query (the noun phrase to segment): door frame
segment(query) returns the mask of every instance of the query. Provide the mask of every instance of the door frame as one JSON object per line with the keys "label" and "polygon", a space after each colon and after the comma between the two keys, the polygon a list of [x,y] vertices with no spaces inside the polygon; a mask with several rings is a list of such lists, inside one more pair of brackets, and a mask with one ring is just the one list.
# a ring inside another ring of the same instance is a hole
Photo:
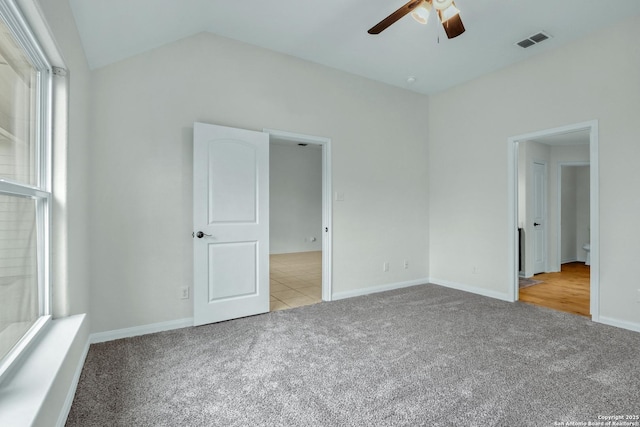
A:
{"label": "door frame", "polygon": [[590,292],[590,313],[593,321],[599,322],[600,293],[599,268],[599,236],[599,175],[598,120],[593,120],[509,137],[507,141],[507,172],[508,176],[507,189],[507,235],[508,239],[507,246],[508,250],[507,279],[510,301],[517,301],[519,297],[517,256],[518,250],[517,228],[518,198],[518,142],[583,130],[589,130],[590,154],[590,217],[591,235],[590,239],[591,249]]}
{"label": "door frame", "polygon": [[296,133],[285,131],[266,128],[262,131],[270,135],[270,143],[272,137],[278,139],[321,146],[322,150],[322,225],[323,229],[322,236],[322,301],[332,301],[332,200],[331,163],[331,139],[329,138]]}

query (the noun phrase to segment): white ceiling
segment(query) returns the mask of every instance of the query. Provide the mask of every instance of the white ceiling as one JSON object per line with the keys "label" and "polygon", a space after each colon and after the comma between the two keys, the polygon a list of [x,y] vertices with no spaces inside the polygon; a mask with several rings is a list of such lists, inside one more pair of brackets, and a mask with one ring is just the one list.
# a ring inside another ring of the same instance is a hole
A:
{"label": "white ceiling", "polygon": [[[428,25],[422,26],[408,15],[377,36],[367,34],[367,30],[406,2],[406,0],[327,0],[310,2],[294,0],[70,0],[90,67],[95,69],[197,33],[207,31],[425,94],[435,93],[550,49],[640,13],[640,0],[455,0],[467,31],[457,38],[448,41],[435,14],[430,17]],[[543,30],[554,38],[527,49],[514,46],[515,42]],[[415,84],[407,83],[408,76],[416,76]]]}

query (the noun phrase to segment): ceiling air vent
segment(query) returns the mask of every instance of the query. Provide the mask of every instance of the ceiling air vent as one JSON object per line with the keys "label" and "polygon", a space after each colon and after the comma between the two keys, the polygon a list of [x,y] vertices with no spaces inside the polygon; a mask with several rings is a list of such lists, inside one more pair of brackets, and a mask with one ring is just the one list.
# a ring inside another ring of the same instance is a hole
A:
{"label": "ceiling air vent", "polygon": [[528,39],[525,39],[521,41],[516,44],[523,48],[527,48],[535,44],[536,43]]}
{"label": "ceiling air vent", "polygon": [[546,33],[542,32],[538,32],[540,33],[535,34],[516,43],[516,45],[517,45],[523,48],[527,48],[550,38],[551,36]]}

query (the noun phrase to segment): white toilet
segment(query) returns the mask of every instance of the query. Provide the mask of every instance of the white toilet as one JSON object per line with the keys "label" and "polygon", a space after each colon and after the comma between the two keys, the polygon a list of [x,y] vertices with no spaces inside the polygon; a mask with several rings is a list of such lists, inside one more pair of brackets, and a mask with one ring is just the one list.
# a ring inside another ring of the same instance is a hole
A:
{"label": "white toilet", "polygon": [[586,256],[585,265],[590,265],[590,243],[588,243],[584,245],[583,248],[586,252]]}

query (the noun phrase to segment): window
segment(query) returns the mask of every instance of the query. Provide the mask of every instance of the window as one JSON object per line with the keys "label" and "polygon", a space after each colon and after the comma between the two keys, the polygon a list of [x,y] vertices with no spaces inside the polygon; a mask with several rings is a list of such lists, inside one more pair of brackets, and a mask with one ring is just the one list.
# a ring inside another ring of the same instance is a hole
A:
{"label": "window", "polygon": [[0,377],[7,370],[50,317],[49,254],[49,214],[51,201],[49,160],[51,68],[21,15],[13,0],[0,0]]}

